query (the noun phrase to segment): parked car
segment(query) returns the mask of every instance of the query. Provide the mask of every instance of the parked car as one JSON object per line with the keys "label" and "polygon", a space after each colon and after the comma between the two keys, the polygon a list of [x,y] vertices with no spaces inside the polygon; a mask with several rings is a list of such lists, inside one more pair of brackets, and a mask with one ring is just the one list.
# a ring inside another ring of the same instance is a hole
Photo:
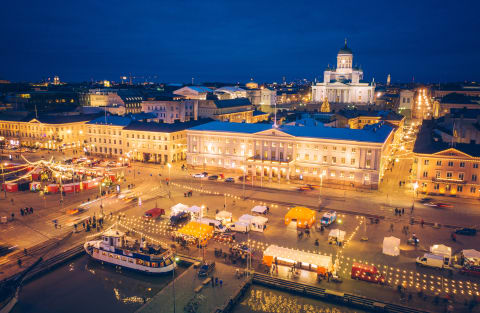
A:
{"label": "parked car", "polygon": [[229,177],[224,180],[225,182],[234,183],[235,181],[236,180],[232,177]]}
{"label": "parked car", "polygon": [[154,208],[145,212],[144,216],[148,219],[155,219],[159,218],[163,215],[165,215],[165,210],[162,208]]}
{"label": "parked car", "polygon": [[471,228],[465,227],[463,228],[459,228],[455,230],[455,232],[456,234],[465,235],[473,236],[476,235],[477,231],[475,228]]}
{"label": "parked car", "polygon": [[203,173],[199,173],[193,174],[193,177],[196,178],[203,178],[207,177],[208,173],[204,172]]}
{"label": "parked car", "polygon": [[208,177],[208,180],[218,180],[219,176],[216,175],[212,175]]}
{"label": "parked car", "polygon": [[351,274],[351,278],[380,284],[384,284],[385,282],[385,278],[378,270],[375,266],[371,265],[367,265],[355,262],[352,266]]}
{"label": "parked car", "polygon": [[204,263],[200,268],[198,272],[198,276],[200,277],[204,277],[207,276],[213,272],[215,267],[215,262],[210,262],[212,263]]}
{"label": "parked car", "polygon": [[324,214],[321,219],[321,225],[326,226],[327,226],[335,222],[337,218],[337,215],[335,211],[329,211],[325,213]]}

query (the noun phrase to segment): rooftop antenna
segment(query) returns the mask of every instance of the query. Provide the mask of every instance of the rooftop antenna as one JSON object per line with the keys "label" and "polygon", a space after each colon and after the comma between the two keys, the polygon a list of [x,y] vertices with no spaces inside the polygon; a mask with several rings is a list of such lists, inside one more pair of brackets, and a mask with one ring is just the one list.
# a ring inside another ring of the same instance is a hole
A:
{"label": "rooftop antenna", "polygon": [[38,118],[38,113],[36,103],[35,105],[35,116],[37,120]]}

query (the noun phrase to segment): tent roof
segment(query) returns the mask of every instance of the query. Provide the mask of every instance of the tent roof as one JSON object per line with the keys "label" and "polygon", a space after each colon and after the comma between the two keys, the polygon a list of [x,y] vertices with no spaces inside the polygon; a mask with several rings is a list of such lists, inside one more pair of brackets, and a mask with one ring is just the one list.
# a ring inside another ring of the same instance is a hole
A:
{"label": "tent roof", "polygon": [[194,205],[195,206],[192,206],[186,209],[190,212],[201,212],[202,210],[202,208]]}
{"label": "tent roof", "polygon": [[256,205],[258,206],[253,207],[251,211],[253,212],[260,213],[265,213],[267,209],[267,207],[265,206],[260,206]]}
{"label": "tent roof", "polygon": [[188,206],[184,204],[180,203],[177,204],[171,207],[172,212],[173,211],[177,211],[184,210],[188,209]]}
{"label": "tent roof", "polygon": [[254,217],[254,216],[247,214],[242,215],[239,219],[241,222],[242,220],[245,221],[250,222]]}
{"label": "tent roof", "polygon": [[298,250],[276,246],[277,245],[271,245],[262,253],[267,256],[278,257],[295,261],[296,262],[301,262],[310,264],[315,265],[329,269],[332,265],[332,257],[313,253],[306,252]]}
{"label": "tent roof", "polygon": [[329,233],[328,237],[336,237],[342,240],[345,238],[346,232],[338,229],[332,229]]}
{"label": "tent roof", "polygon": [[430,247],[430,252],[434,254],[438,254],[451,256],[452,252],[452,248],[442,244],[435,244]]}
{"label": "tent roof", "polygon": [[476,250],[472,249],[466,249],[468,250],[463,250],[462,252],[465,258],[480,259],[480,252]]}
{"label": "tent roof", "polygon": [[384,244],[395,245],[400,245],[400,239],[393,236],[389,236],[391,237],[384,237],[384,239],[383,244],[386,245]]}
{"label": "tent roof", "polygon": [[292,207],[287,213],[285,217],[287,217],[291,219],[298,219],[300,218],[305,219],[309,219],[315,216],[316,212],[308,208],[304,207]]}
{"label": "tent roof", "polygon": [[232,217],[232,213],[224,210],[221,211],[216,214],[216,217],[223,218],[228,218]]}
{"label": "tent roof", "polygon": [[252,220],[251,221],[256,224],[264,224],[268,222],[268,218],[260,216],[254,216]]}

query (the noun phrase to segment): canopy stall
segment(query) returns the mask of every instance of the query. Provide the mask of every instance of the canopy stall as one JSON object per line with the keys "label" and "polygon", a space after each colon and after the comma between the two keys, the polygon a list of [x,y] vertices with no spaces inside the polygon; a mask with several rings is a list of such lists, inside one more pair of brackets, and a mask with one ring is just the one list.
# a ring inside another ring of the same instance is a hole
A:
{"label": "canopy stall", "polygon": [[194,205],[195,206],[188,207],[186,210],[186,212],[190,213],[191,217],[194,219],[202,218],[204,215],[204,209],[205,208]]}
{"label": "canopy stall", "polygon": [[328,238],[329,242],[338,242],[336,243],[342,242],[345,240],[346,232],[338,229],[332,229],[329,233]]}
{"label": "canopy stall", "polygon": [[383,243],[383,254],[389,255],[392,256],[397,256],[401,253],[399,248],[400,244],[400,239],[392,236],[388,237],[385,237]]}
{"label": "canopy stall", "polygon": [[181,212],[186,212],[189,207],[187,205],[180,203],[177,204],[171,207],[171,216],[175,215]]}
{"label": "canopy stall", "polygon": [[200,243],[204,244],[209,239],[213,236],[214,230],[213,226],[208,225],[193,221],[191,221],[183,227],[179,229],[176,233],[181,236],[193,238],[198,239]]}
{"label": "canopy stall", "polygon": [[268,221],[268,218],[260,216],[254,216],[247,214],[243,214],[239,219],[239,221],[244,222],[250,224],[250,229],[253,231],[263,232],[266,228],[266,225]]}
{"label": "canopy stall", "polygon": [[316,217],[316,212],[308,208],[304,207],[293,207],[295,208],[291,208],[285,216],[285,225],[287,225],[291,223],[289,222],[296,221],[297,223],[297,227],[306,228],[311,228],[314,223],[315,223]]}
{"label": "canopy stall", "polygon": [[302,268],[316,271],[317,273],[325,275],[327,272],[331,272],[333,269],[332,257],[298,250],[276,246],[277,245],[270,245],[263,253],[263,263],[269,266],[273,263],[291,265],[295,264],[297,268]]}
{"label": "canopy stall", "polygon": [[232,213],[224,210],[219,212],[218,212],[215,217],[215,219],[220,221],[224,224],[232,222]]}
{"label": "canopy stall", "polygon": [[267,207],[265,206],[258,206],[260,205],[253,207],[251,211],[253,213],[266,214],[267,212]]}
{"label": "canopy stall", "polygon": [[472,249],[465,249],[467,250],[462,250],[462,252],[461,252],[463,256],[466,260],[467,261],[475,265],[480,265],[480,252],[476,250]]}
{"label": "canopy stall", "polygon": [[430,252],[435,255],[443,256],[445,258],[451,258],[452,252],[451,247],[441,244],[435,244],[430,247]]}

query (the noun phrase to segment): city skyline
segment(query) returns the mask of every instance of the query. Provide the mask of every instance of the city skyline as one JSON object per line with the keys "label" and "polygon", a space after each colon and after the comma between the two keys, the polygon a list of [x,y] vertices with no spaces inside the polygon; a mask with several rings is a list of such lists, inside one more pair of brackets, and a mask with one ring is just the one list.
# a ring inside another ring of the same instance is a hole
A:
{"label": "city skyline", "polygon": [[472,38],[466,30],[475,28],[477,23],[473,15],[478,4],[453,3],[387,4],[380,2],[366,6],[356,2],[347,2],[341,6],[330,3],[297,4],[293,6],[286,3],[256,3],[246,1],[242,5],[219,2],[207,5],[190,2],[170,4],[160,3],[140,4],[126,3],[32,3],[25,7],[12,3],[6,4],[1,16],[5,47],[0,53],[4,63],[0,72],[0,78],[15,81],[36,81],[57,75],[64,81],[120,80],[120,76],[129,75],[155,81],[182,83],[212,81],[247,82],[252,78],[257,82],[272,81],[281,82],[284,75],[288,81],[304,78],[321,81],[324,69],[336,62],[335,57],[346,37],[355,57],[354,63],[365,69],[365,81],[384,81],[390,73],[394,82],[435,82],[476,80],[480,65],[476,58],[480,43]]}

